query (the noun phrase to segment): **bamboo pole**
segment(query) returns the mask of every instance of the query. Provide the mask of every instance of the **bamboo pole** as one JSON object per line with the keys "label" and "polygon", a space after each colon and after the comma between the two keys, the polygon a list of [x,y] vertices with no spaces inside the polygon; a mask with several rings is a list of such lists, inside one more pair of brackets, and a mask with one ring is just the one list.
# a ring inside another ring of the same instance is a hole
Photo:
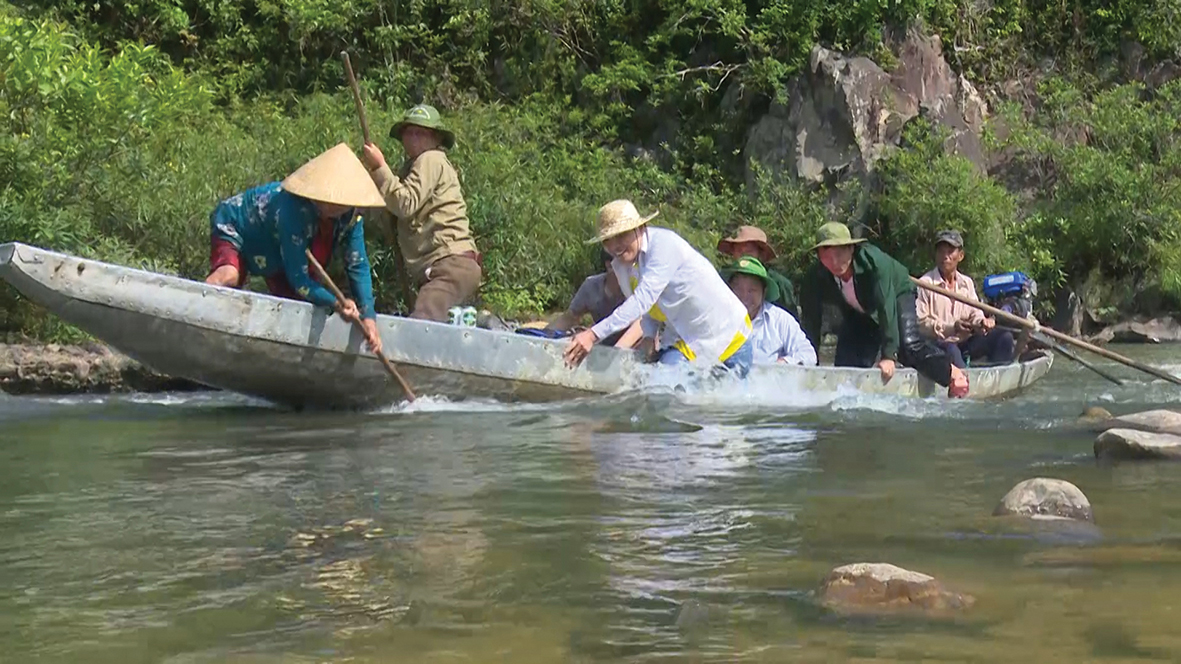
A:
{"label": "bamboo pole", "polygon": [[[329,289],[342,305],[346,298],[309,249],[305,249],[305,253],[319,281]],[[413,402],[416,398],[410,386],[397,369],[381,351],[376,351],[375,354],[388,372],[398,381],[409,401]],[[352,322],[362,331],[360,319]]]}
{"label": "bamboo pole", "polygon": [[910,279],[918,286],[951,299],[976,308],[1006,322],[1081,348],[1170,382],[1181,385],[1181,378],[1151,366],[1136,361],[1114,352],[1075,338],[1052,329],[1042,327],[1035,321],[1020,317],[979,301],[973,300],[938,286],[911,276]]}

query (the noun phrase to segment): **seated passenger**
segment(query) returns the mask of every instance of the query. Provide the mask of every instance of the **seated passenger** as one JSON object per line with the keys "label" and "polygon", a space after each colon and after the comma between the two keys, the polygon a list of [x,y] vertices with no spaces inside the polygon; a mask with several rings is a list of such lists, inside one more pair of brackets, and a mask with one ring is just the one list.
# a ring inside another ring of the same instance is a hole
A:
{"label": "seated passenger", "polygon": [[753,226],[741,226],[733,237],[725,238],[718,243],[717,249],[721,254],[736,260],[748,256],[758,259],[764,266],[770,280],[777,285],[778,297],[767,297],[768,301],[786,311],[798,320],[798,303],[792,283],[784,274],[767,267],[776,257],[776,253],[769,243],[765,231]]}
{"label": "seated passenger", "polygon": [[[211,272],[204,281],[211,285],[241,288],[252,274],[264,277],[271,294],[333,308],[344,320],[361,322],[367,344],[375,353],[381,350],[381,339],[377,332],[370,266],[364,241],[363,222],[354,208],[383,206],[384,200],[360,161],[346,143],[341,143],[303,165],[281,182],[263,184],[222,201],[211,214]],[[353,298],[340,304],[329,290],[310,277],[307,248],[326,270],[334,251],[342,252]]]}
{"label": "seated passenger", "polygon": [[[1012,362],[1016,342],[1011,332],[997,327],[994,319],[988,317],[979,309],[925,289],[921,289],[917,296],[916,307],[920,327],[925,335],[940,345],[950,356],[956,367],[965,368],[970,360],[1004,363]],[[973,280],[957,270],[965,255],[961,234],[953,230],[940,232],[936,239],[936,268],[925,274],[921,279],[975,301],[978,299]]]}
{"label": "seated passenger", "polygon": [[916,289],[905,266],[863,239],[853,239],[847,226],[837,221],[823,225],[818,231],[815,246],[819,260],[808,272],[801,291],[803,327],[815,347],[819,347],[824,302],[839,306],[844,317],[838,336],[834,366],[870,367],[877,365],[885,382],[891,379],[898,363],[915,368],[920,374],[945,387],[950,397],[965,397],[968,392],[968,378],[965,371],[955,366],[945,351],[923,337],[918,325],[916,310]]}
{"label": "seated passenger", "polygon": [[783,363],[810,366],[817,365],[817,355],[795,318],[780,307],[772,304],[779,296],[777,283],[769,277],[769,272],[757,258],[744,257],[721,271],[732,290],[746,307],[753,326],[751,341],[753,345],[753,360],[754,364]]}
{"label": "seated passenger", "polygon": [[[611,265],[613,258],[606,250],[600,250],[600,260],[604,267],[604,272],[587,277],[574,295],[566,311],[562,312],[545,329],[560,331],[568,331],[578,326],[583,317],[589,314],[594,324],[598,323],[609,315],[624,302],[625,296],[620,287]],[[599,341],[601,345],[614,345],[625,332],[621,330]]]}
{"label": "seated passenger", "polygon": [[743,305],[729,289],[711,263],[674,231],[647,225],[656,213],[641,217],[629,200],[616,200],[599,208],[598,235],[590,242],[600,242],[613,257],[612,265],[622,289],[628,292],[634,278],[635,284],[625,302],[609,316],[591,328],[574,335],[564,355],[569,366],[578,366],[590,352],[597,340],[629,327],[639,318],[644,337],[653,338],[660,322],[664,322],[668,333],[678,340],[659,355],[658,362],[669,364],[696,362],[721,365],[745,378],[752,362],[751,323]]}

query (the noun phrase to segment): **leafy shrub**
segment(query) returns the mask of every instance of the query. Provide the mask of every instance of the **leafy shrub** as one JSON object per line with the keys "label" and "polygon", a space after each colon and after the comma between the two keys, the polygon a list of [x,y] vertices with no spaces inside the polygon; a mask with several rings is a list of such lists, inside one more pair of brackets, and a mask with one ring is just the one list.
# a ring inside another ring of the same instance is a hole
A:
{"label": "leafy shrub", "polygon": [[939,230],[952,229],[960,231],[964,237],[966,258],[963,267],[965,272],[981,275],[1016,269],[1029,269],[1028,259],[1015,249],[1009,240],[1018,212],[1015,199],[1003,187],[980,172],[965,158],[944,153],[945,134],[925,120],[917,119],[908,124],[904,132],[905,149],[895,151],[879,164],[880,186],[872,201],[872,216],[867,222],[881,247],[914,270],[925,271],[933,264],[933,243]]}

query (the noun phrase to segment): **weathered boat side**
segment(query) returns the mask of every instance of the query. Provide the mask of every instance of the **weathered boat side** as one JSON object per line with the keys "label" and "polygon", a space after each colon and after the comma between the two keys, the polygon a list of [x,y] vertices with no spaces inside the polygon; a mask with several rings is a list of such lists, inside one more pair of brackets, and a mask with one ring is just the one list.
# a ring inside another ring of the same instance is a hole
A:
{"label": "weathered boat side", "polygon": [[[296,406],[369,407],[397,402],[403,396],[373,355],[362,350],[362,338],[350,324],[311,304],[78,258],[16,243],[0,245],[0,275],[31,300],[160,373]],[[633,352],[597,346],[580,368],[569,370],[561,360],[565,342],[379,314],[378,325],[387,356],[396,363],[419,394],[458,397],[479,396],[511,400],[546,401],[646,387],[654,374]],[[837,394],[851,392],[921,397],[943,394],[944,390],[911,369],[901,369],[889,383],[882,383],[877,370],[770,365],[754,367],[752,377],[783,389]],[[972,398],[991,398],[1024,388],[1050,370],[1051,355],[1021,364],[969,370]]]}
{"label": "weathered boat side", "polygon": [[[297,406],[364,407],[395,402],[402,396],[373,355],[361,351],[362,340],[356,329],[328,311],[306,303],[87,260],[13,243],[1,247],[0,274],[25,296],[129,356],[161,373]],[[603,348],[572,372],[562,364],[561,345],[549,340],[383,315],[377,321],[387,354],[421,393],[456,397],[483,396],[506,399],[545,400],[613,391],[629,383],[636,361],[630,352]]]}

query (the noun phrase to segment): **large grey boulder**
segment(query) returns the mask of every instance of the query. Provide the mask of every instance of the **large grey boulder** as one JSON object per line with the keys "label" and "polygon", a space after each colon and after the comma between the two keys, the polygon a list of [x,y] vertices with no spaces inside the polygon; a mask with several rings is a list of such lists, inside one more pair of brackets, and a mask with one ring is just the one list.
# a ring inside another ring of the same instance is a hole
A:
{"label": "large grey boulder", "polygon": [[1033,478],[1018,483],[1004,496],[993,512],[994,516],[1012,515],[1035,518],[1065,518],[1093,522],[1093,512],[1089,501],[1079,488],[1067,481],[1049,478]]}
{"label": "large grey boulder", "polygon": [[1105,431],[1098,436],[1094,444],[1095,458],[1108,459],[1143,460],[1170,459],[1181,459],[1181,435],[1143,431],[1131,429],[1116,428]]}
{"label": "large grey boulder", "polygon": [[1113,417],[1092,420],[1091,425],[1092,430],[1101,431],[1111,429],[1128,429],[1156,433],[1164,433],[1181,435],[1181,413],[1165,409],[1157,409]]}
{"label": "large grey boulder", "polygon": [[982,170],[986,164],[980,137],[989,112],[983,99],[968,80],[954,73],[943,56],[940,38],[911,27],[897,48],[897,66],[889,73],[867,57],[852,57],[818,46],[813,48],[808,69],[789,82],[785,103],[776,103],[750,130],[744,152],[747,163],[747,185],[754,187],[756,173],[750,164],[752,160],[776,174],[784,174],[813,184],[850,176],[863,176],[873,172],[876,162],[899,142],[904,124],[921,113],[950,129],[947,150],[967,157]]}
{"label": "large grey boulder", "polygon": [[903,610],[914,610],[937,613],[969,608],[976,602],[972,596],[950,591],[932,576],[904,569],[888,563],[856,563],[834,568],[825,579],[819,591],[820,602],[827,608],[844,613],[885,612]]}
{"label": "large grey boulder", "polygon": [[1181,321],[1174,317],[1168,316],[1158,318],[1127,321],[1115,324],[1105,328],[1091,338],[1092,343],[1172,343],[1181,342]]}

